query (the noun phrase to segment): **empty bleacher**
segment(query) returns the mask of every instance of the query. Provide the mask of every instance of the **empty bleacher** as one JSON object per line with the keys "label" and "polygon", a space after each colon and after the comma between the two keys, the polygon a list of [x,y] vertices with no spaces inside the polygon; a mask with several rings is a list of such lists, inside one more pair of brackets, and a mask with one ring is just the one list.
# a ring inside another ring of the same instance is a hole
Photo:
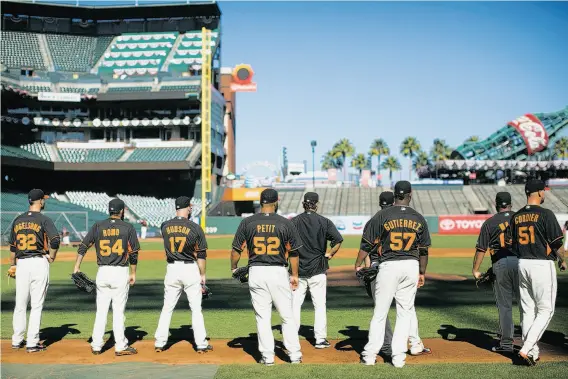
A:
{"label": "empty bleacher", "polygon": [[44,160],[50,161],[52,160],[46,144],[42,142],[37,142],[30,144],[21,146],[21,148],[35,155]]}
{"label": "empty bleacher", "polygon": [[91,148],[87,149],[71,148],[60,148],[58,151],[62,161],[70,163],[89,163],[116,162],[123,154],[125,150],[122,148]]}
{"label": "empty bleacher", "polygon": [[183,161],[187,158],[190,153],[192,149],[191,147],[174,147],[172,148],[138,148],[134,150],[132,154],[128,157],[127,162],[164,162]]}
{"label": "empty bleacher", "polygon": [[17,147],[5,145],[1,145],[1,155],[4,157],[9,157],[29,159],[40,160],[46,160],[38,155],[27,150]]}
{"label": "empty bleacher", "polygon": [[[174,53],[173,57],[168,66],[168,70],[176,72],[187,72],[190,67],[195,68],[200,68],[202,61],[201,51],[202,49],[202,33],[198,30],[186,32],[181,38],[181,40]],[[211,34],[211,47],[213,51],[218,44],[218,39],[219,35],[217,30],[213,30]]]}
{"label": "empty bleacher", "polygon": [[303,199],[303,195],[304,191],[300,189],[298,190],[279,190],[279,211],[285,214],[290,213],[297,213],[302,210],[301,203]]}
{"label": "empty bleacher", "polygon": [[96,37],[74,35],[56,34],[46,34],[47,43],[54,65],[55,71],[82,72],[87,72],[93,67],[94,54],[97,41]]}
{"label": "empty bleacher", "polygon": [[105,193],[90,192],[80,191],[69,191],[65,193],[65,194],[71,203],[79,205],[103,213],[108,213],[108,204],[112,198]]}
{"label": "empty bleacher", "polygon": [[9,68],[16,68],[29,67],[41,70],[45,70],[46,68],[40,49],[38,35],[34,33],[7,31],[2,31],[1,34],[1,50],[0,48],[2,63]]}

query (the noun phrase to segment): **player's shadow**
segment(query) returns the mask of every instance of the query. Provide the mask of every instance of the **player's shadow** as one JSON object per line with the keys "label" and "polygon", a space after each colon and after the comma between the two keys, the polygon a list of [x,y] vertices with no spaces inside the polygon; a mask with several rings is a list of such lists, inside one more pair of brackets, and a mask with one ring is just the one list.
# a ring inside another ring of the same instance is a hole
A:
{"label": "player's shadow", "polygon": [[71,327],[78,324],[64,324],[58,327],[50,327],[44,328],[40,330],[40,339],[42,339],[45,346],[49,346],[55,343],[60,341],[68,335],[71,334],[75,335],[81,332],[77,329]]}
{"label": "player's shadow", "polygon": [[559,332],[549,331],[545,331],[540,340],[540,342],[556,347],[561,348],[568,351],[568,337],[564,334]]}
{"label": "player's shadow", "polygon": [[[125,328],[125,336],[128,340],[128,344],[131,345],[138,341],[141,341],[148,333],[142,330],[138,330],[141,326],[130,326]],[[110,334],[108,339],[103,346],[101,350],[103,353],[115,346],[115,339],[114,334],[112,330],[109,331],[104,334]],[[88,341],[89,343],[93,340],[90,337]]]}
{"label": "player's shadow", "polygon": [[[164,346],[164,350],[167,350],[177,343],[186,341],[192,346],[195,351],[197,348],[195,341],[194,332],[191,325],[182,325],[178,328],[172,328],[168,331],[170,331],[170,336],[168,340],[168,343]],[[206,339],[209,340],[209,338]]]}
{"label": "player's shadow", "polygon": [[304,338],[313,346],[315,346],[315,335],[313,326],[305,325],[300,325],[299,331],[299,335]]}
{"label": "player's shadow", "polygon": [[359,326],[346,326],[346,329],[341,330],[338,332],[347,337],[346,339],[340,341],[335,345],[335,349],[341,351],[354,351],[361,355],[368,338],[368,331],[359,329]]}
{"label": "player's shadow", "polygon": [[[247,337],[238,337],[228,342],[227,345],[228,347],[238,349],[242,349],[244,353],[249,355],[254,358],[256,362],[260,362],[262,356],[258,349],[258,336],[256,333],[252,333]],[[284,361],[288,362],[290,361],[288,356],[284,350],[285,349],[282,342],[275,340],[275,356]]]}

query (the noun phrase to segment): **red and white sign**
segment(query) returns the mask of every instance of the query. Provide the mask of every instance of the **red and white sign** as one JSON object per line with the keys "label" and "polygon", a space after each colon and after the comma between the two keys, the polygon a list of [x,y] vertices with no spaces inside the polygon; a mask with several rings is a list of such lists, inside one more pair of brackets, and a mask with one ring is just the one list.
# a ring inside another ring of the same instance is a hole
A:
{"label": "red and white sign", "polygon": [[528,156],[540,151],[541,151],[547,147],[549,139],[546,130],[540,120],[535,116],[531,114],[527,114],[507,123],[518,131],[524,140],[527,147]]}
{"label": "red and white sign", "polygon": [[438,229],[438,234],[465,235],[469,234],[478,235],[483,224],[492,215],[449,215],[445,216],[439,216],[438,221],[439,222]]}

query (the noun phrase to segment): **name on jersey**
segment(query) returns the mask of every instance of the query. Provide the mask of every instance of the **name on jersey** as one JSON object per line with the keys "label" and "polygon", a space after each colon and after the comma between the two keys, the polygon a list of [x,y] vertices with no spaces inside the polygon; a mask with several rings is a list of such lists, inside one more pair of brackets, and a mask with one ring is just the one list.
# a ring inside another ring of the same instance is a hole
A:
{"label": "name on jersey", "polygon": [[185,226],[177,225],[174,225],[166,227],[166,232],[167,234],[180,233],[187,235],[190,231],[189,227]]}
{"label": "name on jersey", "polygon": [[103,231],[102,232],[104,237],[119,236],[120,234],[120,230],[116,228],[112,228],[114,229],[103,229]]}
{"label": "name on jersey", "polygon": [[531,222],[536,223],[541,215],[534,213],[526,213],[528,214],[523,214],[515,216],[515,221],[514,219],[515,224],[518,224],[527,222]]}
{"label": "name on jersey", "polygon": [[391,220],[384,223],[383,226],[386,231],[391,231],[392,229],[399,228],[409,228],[414,230],[418,232],[422,227],[422,224],[418,222],[412,220],[404,219],[394,219],[396,220]]}
{"label": "name on jersey", "polygon": [[260,224],[256,226],[256,228],[258,233],[274,233],[275,231],[275,225],[273,224]]}
{"label": "name on jersey", "polygon": [[14,227],[14,232],[18,232],[21,230],[33,230],[36,232],[40,232],[41,228],[42,227],[38,224],[33,222],[23,222],[16,224]]}

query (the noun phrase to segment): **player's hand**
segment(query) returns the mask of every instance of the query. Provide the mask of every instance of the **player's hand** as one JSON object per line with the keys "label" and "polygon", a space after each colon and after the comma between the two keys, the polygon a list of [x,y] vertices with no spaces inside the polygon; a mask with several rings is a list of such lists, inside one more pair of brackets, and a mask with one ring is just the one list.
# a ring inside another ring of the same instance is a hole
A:
{"label": "player's hand", "polygon": [[129,282],[130,286],[133,286],[136,282],[136,275],[134,274],[130,274],[129,278]]}
{"label": "player's hand", "polygon": [[424,286],[425,282],[425,275],[419,275],[417,286],[418,288],[422,288],[420,287]]}
{"label": "player's hand", "polygon": [[565,271],[568,267],[566,261],[562,261],[561,263],[559,262],[558,264],[560,271]]}
{"label": "player's hand", "polygon": [[482,273],[478,271],[473,270],[472,273],[475,279],[480,279],[482,275]]}
{"label": "player's hand", "polygon": [[206,283],[206,277],[205,275],[201,275],[201,285],[205,285]]}
{"label": "player's hand", "polygon": [[331,260],[333,257],[333,255],[327,253],[326,255],[325,253],[325,258],[329,260]]}
{"label": "player's hand", "polygon": [[355,269],[356,272],[360,271],[362,268],[361,266],[356,266]]}
{"label": "player's hand", "polygon": [[80,270],[78,267],[75,267],[73,273],[77,273],[81,271]]}
{"label": "player's hand", "polygon": [[298,287],[299,284],[299,280],[297,276],[290,276],[290,284],[293,291],[295,291]]}
{"label": "player's hand", "polygon": [[46,257],[48,261],[50,264],[54,262],[54,261],[53,257],[52,259],[49,255]]}
{"label": "player's hand", "polygon": [[231,269],[232,274],[233,273],[239,268],[234,268],[236,269]]}

